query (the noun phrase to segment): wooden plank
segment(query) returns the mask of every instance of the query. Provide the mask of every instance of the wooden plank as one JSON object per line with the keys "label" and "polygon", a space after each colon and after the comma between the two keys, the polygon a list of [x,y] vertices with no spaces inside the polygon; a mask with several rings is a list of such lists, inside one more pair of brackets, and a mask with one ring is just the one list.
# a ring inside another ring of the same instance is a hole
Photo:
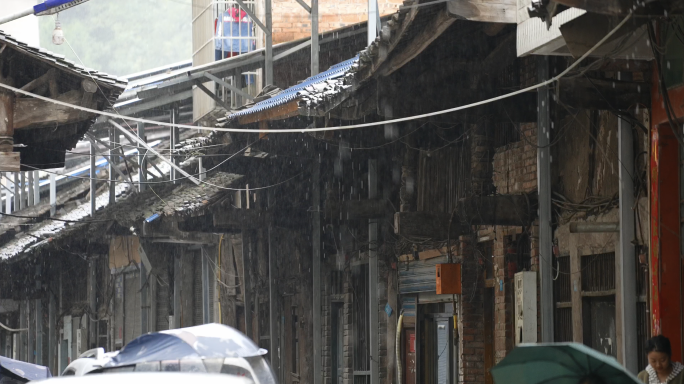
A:
{"label": "wooden plank", "polygon": [[[423,212],[399,212],[395,213],[394,220],[395,233],[407,237],[418,237],[429,238],[438,241],[444,241],[449,237],[455,240],[462,234],[470,233],[470,225],[462,225],[456,220],[449,225],[452,215],[447,213]],[[450,233],[447,237],[447,235],[450,227]]]}
{"label": "wooden plank", "polygon": [[[71,108],[37,99],[21,98],[16,99],[14,114],[14,129],[27,129],[73,123],[89,119],[96,115],[87,113]],[[84,98],[82,90],[72,90],[61,95],[56,99],[70,104],[81,105]]]}
{"label": "wooden plank", "polygon": [[272,216],[270,212],[257,209],[219,209],[213,215],[213,223],[215,227],[226,229],[256,229],[264,227],[271,220]]}
{"label": "wooden plank", "polygon": [[571,287],[572,319],[572,333],[574,342],[583,343],[583,339],[582,298],[581,289],[582,285],[581,278],[581,256],[578,247],[578,235],[574,234],[570,234],[569,245],[570,255]]}
{"label": "wooden plank", "polygon": [[517,0],[460,0],[458,1],[448,1],[447,6],[448,12],[456,18],[482,22],[501,23],[509,23],[514,24],[517,22],[516,11]]}
{"label": "wooden plank", "polygon": [[[432,249],[418,252],[418,260],[423,261],[447,255],[447,247],[443,247],[440,249]],[[403,262],[407,262],[414,261],[414,254],[406,254],[399,256],[398,261]],[[456,253],[459,247],[452,245],[452,254]]]}
{"label": "wooden plank", "polygon": [[20,152],[0,152],[0,172],[19,172],[21,168],[20,163]]}
{"label": "wooden plank", "polygon": [[403,66],[421,53],[449,27],[456,21],[446,10],[442,10],[436,16],[432,18],[431,22],[424,28],[412,39],[410,44],[403,50],[392,55],[390,60],[382,64],[382,69],[378,72],[383,76],[387,76]]}
{"label": "wooden plank", "polygon": [[598,110],[627,109],[636,104],[649,105],[651,104],[650,92],[645,92],[651,87],[645,83],[591,79],[583,77],[577,78],[560,79],[559,85],[561,102],[573,108],[593,109]]}

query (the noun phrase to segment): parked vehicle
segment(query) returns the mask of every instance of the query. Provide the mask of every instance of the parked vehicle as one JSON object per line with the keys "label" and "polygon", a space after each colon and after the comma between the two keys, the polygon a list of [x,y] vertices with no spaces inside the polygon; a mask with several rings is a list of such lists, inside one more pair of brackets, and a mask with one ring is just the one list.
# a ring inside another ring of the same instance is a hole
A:
{"label": "parked vehicle", "polygon": [[219,373],[248,378],[256,384],[276,384],[275,376],[268,362],[264,357],[267,351],[258,347],[254,342],[236,329],[220,324],[206,324],[198,326],[164,331],[143,335],[132,341],[99,368],[91,371],[91,373],[152,372],[164,372],[173,371],[180,372]]}
{"label": "parked vehicle", "polygon": [[40,380],[52,377],[52,375],[48,367],[28,363],[0,356],[0,384],[16,384],[25,383],[34,380]]}
{"label": "parked vehicle", "polygon": [[65,376],[41,381],[41,384],[119,384],[123,383],[128,384],[149,384],[153,383],[176,384],[186,384],[195,382],[205,384],[254,384],[254,382],[246,378],[230,375],[226,375],[187,373],[151,372],[144,372],[140,373],[120,373],[108,375]]}
{"label": "parked vehicle", "polygon": [[86,351],[68,365],[62,373],[62,376],[81,376],[93,371],[101,368],[115,356],[120,352],[117,351],[108,353],[102,348],[97,348]]}

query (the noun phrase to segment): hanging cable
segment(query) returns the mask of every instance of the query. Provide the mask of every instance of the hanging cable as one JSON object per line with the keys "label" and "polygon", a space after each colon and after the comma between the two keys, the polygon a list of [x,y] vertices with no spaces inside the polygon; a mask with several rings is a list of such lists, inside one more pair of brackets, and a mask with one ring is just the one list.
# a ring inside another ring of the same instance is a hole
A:
{"label": "hanging cable", "polygon": [[572,64],[558,75],[552,78],[532,86],[502,95],[476,102],[448,109],[412,116],[375,122],[340,126],[298,129],[252,129],[205,127],[161,122],[121,115],[117,113],[106,112],[80,106],[42,96],[0,83],[0,87],[13,92],[62,106],[98,115],[107,117],[163,126],[212,131],[240,133],[298,133],[336,131],[375,127],[398,123],[431,117],[473,108],[509,98],[532,91],[556,82],[566,75],[608,40],[634,15],[631,11],[620,23],[584,54]]}

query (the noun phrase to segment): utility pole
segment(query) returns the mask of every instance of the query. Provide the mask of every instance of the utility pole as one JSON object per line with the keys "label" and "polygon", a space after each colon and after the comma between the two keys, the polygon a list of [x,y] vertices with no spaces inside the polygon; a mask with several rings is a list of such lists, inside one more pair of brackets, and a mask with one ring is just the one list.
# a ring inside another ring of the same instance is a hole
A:
{"label": "utility pole", "polygon": [[[619,292],[620,298],[622,337],[622,350],[623,366],[629,371],[636,375],[638,368],[637,344],[636,281],[636,255],[635,248],[632,242],[635,238],[635,232],[634,228],[635,218],[633,209],[635,201],[633,180],[634,170],[633,132],[631,124],[626,120],[619,118],[618,123],[619,189],[620,247],[620,288]],[[618,72],[618,80],[621,80],[621,74]]]}
{"label": "utility pole", "polygon": [[[537,158],[538,166],[537,171],[539,215],[539,239],[540,291],[541,329],[541,342],[553,342],[553,312],[554,304],[553,299],[552,244],[553,234],[551,224],[551,178],[550,137],[550,125],[549,86],[542,86],[538,91],[537,152]],[[541,55],[538,59],[538,79],[541,83],[549,78],[549,68],[548,57]]]}

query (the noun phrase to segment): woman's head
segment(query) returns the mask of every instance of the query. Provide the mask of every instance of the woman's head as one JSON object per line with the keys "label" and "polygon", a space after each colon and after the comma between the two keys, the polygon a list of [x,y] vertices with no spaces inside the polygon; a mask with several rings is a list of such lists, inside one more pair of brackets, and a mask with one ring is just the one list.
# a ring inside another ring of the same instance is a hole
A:
{"label": "woman's head", "polygon": [[661,335],[658,335],[648,340],[646,346],[646,351],[649,365],[655,370],[660,373],[669,370],[671,363],[671,345],[669,339]]}

